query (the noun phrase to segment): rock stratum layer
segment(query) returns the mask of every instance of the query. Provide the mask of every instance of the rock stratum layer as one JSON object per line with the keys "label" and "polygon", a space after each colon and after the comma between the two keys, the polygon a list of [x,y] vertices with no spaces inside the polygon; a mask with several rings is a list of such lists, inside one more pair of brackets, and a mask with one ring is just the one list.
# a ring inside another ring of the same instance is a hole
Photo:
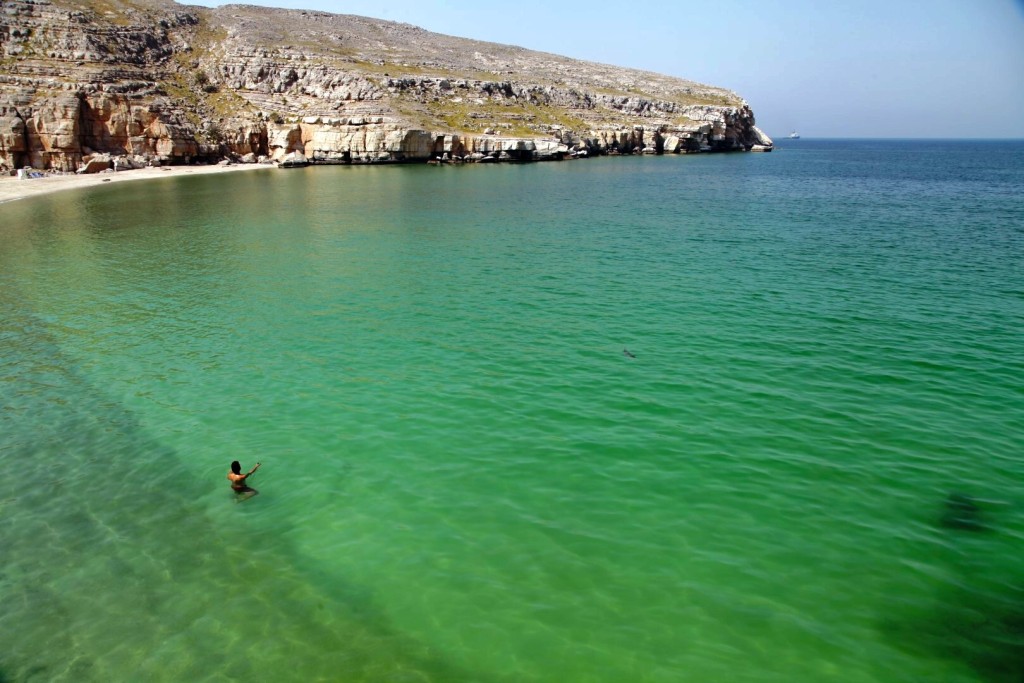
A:
{"label": "rock stratum layer", "polygon": [[234,5],[211,9],[180,5],[168,0],[3,0],[0,11],[0,167],[93,171],[109,167],[112,161],[127,165],[286,159],[290,155],[323,163],[398,162],[447,158],[537,160],[592,154],[666,153],[771,149],[771,141],[756,127],[750,106],[732,91],[656,74],[586,62],[513,47],[436,34],[408,25],[356,16]]}

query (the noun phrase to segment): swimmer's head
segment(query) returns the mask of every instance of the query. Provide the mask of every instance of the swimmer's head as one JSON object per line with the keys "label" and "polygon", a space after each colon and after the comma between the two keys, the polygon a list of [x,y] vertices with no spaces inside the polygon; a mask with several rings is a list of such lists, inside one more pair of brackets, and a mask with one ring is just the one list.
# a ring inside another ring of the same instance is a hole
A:
{"label": "swimmer's head", "polygon": [[240,474],[241,466],[239,461],[233,461],[230,466],[232,473],[236,474]]}

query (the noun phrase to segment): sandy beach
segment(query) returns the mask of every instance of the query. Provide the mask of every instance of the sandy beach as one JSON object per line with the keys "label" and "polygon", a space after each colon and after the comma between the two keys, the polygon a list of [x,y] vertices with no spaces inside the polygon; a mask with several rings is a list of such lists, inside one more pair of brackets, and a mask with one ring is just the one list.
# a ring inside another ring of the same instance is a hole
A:
{"label": "sandy beach", "polygon": [[228,166],[211,165],[155,167],[84,175],[47,175],[41,178],[20,179],[16,177],[8,176],[0,177],[0,204],[24,198],[71,189],[84,188],[103,184],[188,175],[200,175],[260,169],[274,169],[274,166],[262,164],[233,164]]}

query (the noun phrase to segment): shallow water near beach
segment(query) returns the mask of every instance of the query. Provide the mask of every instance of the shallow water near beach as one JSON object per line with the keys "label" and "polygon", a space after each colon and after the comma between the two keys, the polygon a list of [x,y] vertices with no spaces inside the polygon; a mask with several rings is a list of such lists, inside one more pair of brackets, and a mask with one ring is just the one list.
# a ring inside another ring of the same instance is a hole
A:
{"label": "shallow water near beach", "polygon": [[[767,154],[608,159],[494,167],[328,167],[166,179],[57,194],[0,205],[0,681],[693,682],[1018,682],[1024,665],[1024,143],[798,141]],[[251,480],[260,495],[237,504],[225,476],[233,459],[264,466]]]}

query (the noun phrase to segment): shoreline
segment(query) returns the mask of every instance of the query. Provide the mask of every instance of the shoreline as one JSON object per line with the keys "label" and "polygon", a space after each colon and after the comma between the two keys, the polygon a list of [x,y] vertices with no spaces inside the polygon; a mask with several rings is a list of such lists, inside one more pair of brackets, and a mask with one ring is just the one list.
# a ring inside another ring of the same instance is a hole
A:
{"label": "shoreline", "polygon": [[[38,178],[19,178],[15,176],[0,175],[0,205],[19,200],[66,190],[94,187],[102,184],[190,175],[205,175],[259,169],[279,169],[285,167],[278,164],[252,163],[233,163],[229,165],[212,164],[204,165],[178,165],[150,167],[117,171],[108,170],[92,174],[52,173],[30,169],[35,172],[47,174]],[[553,161],[564,161],[568,159],[535,159],[527,161],[513,159],[460,161],[432,158],[424,163],[438,165],[475,165],[489,160],[499,164],[542,163]],[[421,162],[401,162],[390,161],[373,163],[353,163],[309,162],[301,166],[362,165],[414,165]],[[677,152],[653,155],[631,153],[627,154],[613,153],[591,156],[579,156],[580,160],[599,157],[636,156],[689,156],[699,152]],[[700,152],[700,154],[738,152],[738,150],[718,152]],[[762,150],[748,150],[747,153],[773,150],[769,148]]]}
{"label": "shoreline", "polygon": [[185,175],[202,175],[260,169],[276,169],[275,165],[257,164],[233,164],[228,166],[212,165],[182,166],[166,166],[82,175],[73,174],[59,175],[47,175],[41,178],[20,179],[12,176],[0,177],[0,205],[10,202],[66,190],[86,188],[109,183],[115,183],[160,178],[179,177]]}

